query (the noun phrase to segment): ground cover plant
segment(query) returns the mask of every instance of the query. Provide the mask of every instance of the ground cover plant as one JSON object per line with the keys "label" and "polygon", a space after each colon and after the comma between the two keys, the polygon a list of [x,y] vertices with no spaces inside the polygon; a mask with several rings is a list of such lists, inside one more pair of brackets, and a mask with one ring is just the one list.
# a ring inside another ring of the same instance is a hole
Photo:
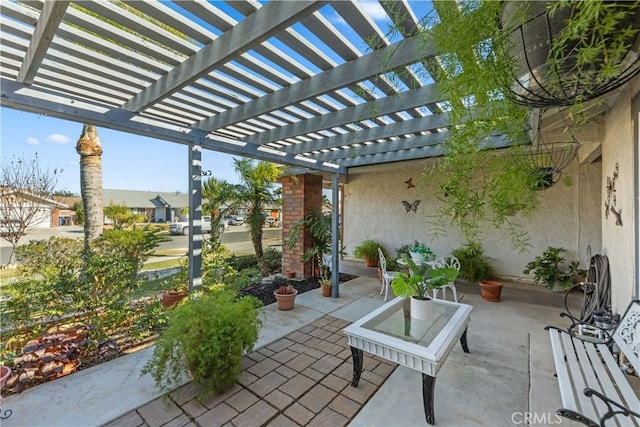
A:
{"label": "ground cover plant", "polygon": [[[161,273],[137,274],[153,250],[156,231],[109,230],[95,241],[87,258],[87,269],[83,271],[83,242],[77,239],[59,238],[31,242],[19,248],[18,255],[22,261],[17,276],[2,286],[0,300],[2,339],[0,346],[0,364],[10,366],[15,374],[2,391],[5,396],[51,379],[104,362],[152,344],[167,323],[167,312],[163,309],[157,296],[180,271],[175,268],[173,274],[163,277]],[[203,288],[206,293],[221,290],[230,291],[239,296],[253,295],[263,304],[271,304],[274,300],[273,291],[284,283],[279,279],[263,284],[255,256],[233,257],[223,246],[207,244],[203,252]],[[69,357],[71,370],[45,360],[31,357],[32,354],[48,353],[54,349]],[[285,284],[293,284],[300,293],[319,288],[318,279],[300,280],[293,279]],[[264,255],[271,272],[281,271],[280,252],[269,250]],[[355,276],[341,275],[341,281],[349,280]],[[82,338],[77,338],[79,329],[83,331]]]}

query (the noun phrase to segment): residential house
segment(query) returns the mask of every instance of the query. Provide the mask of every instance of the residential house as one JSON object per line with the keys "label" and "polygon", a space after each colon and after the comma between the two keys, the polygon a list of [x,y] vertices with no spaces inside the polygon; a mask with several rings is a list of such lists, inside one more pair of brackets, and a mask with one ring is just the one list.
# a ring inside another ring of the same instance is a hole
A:
{"label": "residential house", "polygon": [[[103,205],[107,206],[111,203],[128,207],[132,212],[146,216],[149,222],[171,222],[177,219],[182,220],[186,217],[182,212],[188,208],[189,204],[189,199],[187,193],[175,192],[137,191],[131,190],[103,189]],[[109,219],[105,217],[105,223],[110,223]]]}

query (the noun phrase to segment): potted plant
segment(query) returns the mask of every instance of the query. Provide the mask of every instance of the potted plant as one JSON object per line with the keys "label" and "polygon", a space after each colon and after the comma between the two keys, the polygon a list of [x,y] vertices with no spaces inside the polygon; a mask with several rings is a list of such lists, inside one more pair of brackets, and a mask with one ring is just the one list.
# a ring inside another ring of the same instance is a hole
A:
{"label": "potted plant", "polygon": [[424,319],[428,318],[428,308],[425,308],[425,301],[431,301],[429,293],[430,290],[438,289],[443,286],[454,281],[458,277],[459,271],[452,267],[432,268],[427,264],[416,264],[409,256],[403,255],[403,260],[409,268],[411,275],[403,272],[397,274],[393,279],[391,283],[392,288],[395,295],[406,298],[411,298],[411,316],[417,319]]}
{"label": "potted plant", "polygon": [[311,260],[315,263],[313,270],[315,275],[316,267],[322,279],[328,270],[325,262],[327,255],[331,254],[332,237],[331,232],[331,217],[323,214],[320,209],[315,209],[310,212],[301,220],[297,221],[293,224],[289,238],[287,242],[289,248],[294,248],[298,241],[301,232],[306,229],[310,234],[312,243],[311,248],[305,251],[301,257],[301,262],[305,263]]}
{"label": "potted plant", "polygon": [[558,292],[564,291],[571,287],[573,282],[574,271],[577,267],[576,263],[569,263],[561,253],[566,250],[562,248],[549,246],[541,255],[536,256],[533,260],[528,263],[522,273],[529,275],[533,271],[535,284],[543,284],[550,290]]}
{"label": "potted plant", "polygon": [[377,267],[378,263],[378,248],[383,246],[379,241],[372,239],[366,239],[354,248],[354,256],[359,259],[364,259],[366,267]]}
{"label": "potted plant", "polygon": [[188,270],[185,263],[181,263],[180,271],[178,273],[171,276],[163,282],[165,289],[160,298],[162,305],[165,309],[174,306],[188,296]]}
{"label": "potted plant", "polygon": [[417,241],[415,241],[413,245],[408,248],[409,255],[416,264],[424,263],[426,261],[432,261],[436,259],[435,253],[426,245]]}
{"label": "potted plant", "polygon": [[330,297],[331,295],[331,286],[332,288],[331,280],[328,278],[323,278],[325,279],[321,279],[320,283],[321,287],[322,296],[326,297]]}
{"label": "potted plant", "polygon": [[284,311],[293,309],[294,307],[295,298],[298,292],[293,285],[289,285],[285,286],[281,286],[273,292],[276,298],[277,304],[278,309]]}
{"label": "potted plant", "polygon": [[489,280],[493,274],[493,269],[487,258],[484,254],[481,244],[477,242],[469,241],[463,247],[452,250],[452,255],[459,259],[460,265],[460,278],[478,283],[481,291],[482,298],[488,301],[495,302],[500,301],[503,284],[497,281]]}
{"label": "potted plant", "polygon": [[259,301],[253,297],[237,297],[235,293],[227,290],[218,290],[200,294],[169,311],[167,326],[159,335],[151,358],[142,369],[141,375],[148,373],[153,377],[157,386],[165,390],[170,390],[182,383],[188,373],[205,392],[216,393],[226,390],[234,384],[242,368],[241,359],[244,353],[251,351],[257,339],[261,323],[258,314]]}

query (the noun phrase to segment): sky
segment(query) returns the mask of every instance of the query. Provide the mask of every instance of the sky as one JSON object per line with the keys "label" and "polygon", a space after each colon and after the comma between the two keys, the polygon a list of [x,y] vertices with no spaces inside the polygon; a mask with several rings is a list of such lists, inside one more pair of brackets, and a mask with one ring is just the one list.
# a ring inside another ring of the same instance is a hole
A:
{"label": "sky", "polygon": [[[188,149],[186,145],[154,139],[98,127],[98,132],[103,150],[102,160],[103,178],[103,188],[163,192],[188,191]],[[15,156],[29,160],[37,153],[40,166],[44,169],[62,169],[56,189],[80,195],[80,157],[75,150],[76,144],[82,130],[82,124],[2,107],[0,111],[0,161],[5,165]],[[212,176],[236,184],[239,180],[233,166],[233,156],[208,150],[202,150],[202,169],[212,171]]]}
{"label": "sky", "polygon": [[[147,191],[186,192],[188,188],[188,149],[186,145],[129,134],[104,128],[97,128],[102,147],[103,188]],[[4,165],[15,156],[31,160],[37,152],[40,167],[61,170],[56,190],[80,194],[79,156],[74,149],[82,130],[82,124],[21,111],[0,107],[0,160]],[[233,168],[233,156],[208,150],[202,150],[202,170],[211,171],[213,177],[237,184],[240,179]],[[383,29],[389,26],[383,22],[386,16],[377,2],[361,1],[362,5]],[[333,13],[328,18],[337,26],[343,28],[349,27],[337,14]],[[410,0],[415,11],[424,11],[428,2]]]}

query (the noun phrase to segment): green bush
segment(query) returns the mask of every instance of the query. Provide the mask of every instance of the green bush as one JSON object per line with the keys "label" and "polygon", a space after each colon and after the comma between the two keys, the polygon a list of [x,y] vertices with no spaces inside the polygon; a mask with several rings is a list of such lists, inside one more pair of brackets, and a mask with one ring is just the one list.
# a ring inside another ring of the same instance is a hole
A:
{"label": "green bush", "polygon": [[[239,256],[233,255],[227,259],[228,265],[232,267],[234,270],[241,271],[248,268],[257,267],[257,257],[254,255],[247,255]],[[270,274],[276,273],[281,271],[282,259],[282,253],[279,251],[272,248],[267,248],[263,254],[268,270]]]}
{"label": "green bush", "polygon": [[542,254],[537,256],[527,264],[522,273],[527,274],[533,271],[534,277],[535,284],[543,283],[549,290],[564,289],[568,289],[573,283],[573,276],[577,271],[578,263],[574,262],[569,262],[560,254],[566,249],[549,246]]}
{"label": "green bush", "polygon": [[468,242],[463,247],[456,249],[451,252],[460,262],[461,267],[459,277],[470,281],[477,282],[482,280],[486,280],[491,278],[493,274],[493,268],[484,254],[481,244],[476,242]]}
{"label": "green bush", "polygon": [[233,291],[212,291],[207,293],[191,297],[169,312],[168,326],[161,332],[152,357],[143,368],[142,374],[150,373],[158,387],[167,390],[179,385],[187,372],[191,374],[195,382],[202,386],[204,391],[212,393],[223,391],[234,384],[241,369],[241,357],[246,352],[251,351],[258,337],[258,332],[261,326],[257,308],[260,304],[258,300],[252,297],[237,298]]}
{"label": "green bush", "polygon": [[[156,317],[149,317],[140,324],[139,319],[146,316],[144,304],[131,304],[132,293],[140,284],[136,274],[138,269],[149,255],[158,241],[157,233],[144,230],[113,230],[106,232],[93,242],[89,251],[83,254],[81,239],[55,238],[31,242],[18,248],[17,253],[21,261],[20,276],[7,290],[0,307],[2,314],[0,318],[3,331],[3,359],[19,353],[26,342],[39,337],[49,329],[55,327],[62,328],[79,323],[91,325],[91,339],[101,340],[117,335],[125,336],[131,334],[138,336],[145,335],[140,329],[142,324],[149,324]],[[83,257],[87,261],[82,272]]]}

